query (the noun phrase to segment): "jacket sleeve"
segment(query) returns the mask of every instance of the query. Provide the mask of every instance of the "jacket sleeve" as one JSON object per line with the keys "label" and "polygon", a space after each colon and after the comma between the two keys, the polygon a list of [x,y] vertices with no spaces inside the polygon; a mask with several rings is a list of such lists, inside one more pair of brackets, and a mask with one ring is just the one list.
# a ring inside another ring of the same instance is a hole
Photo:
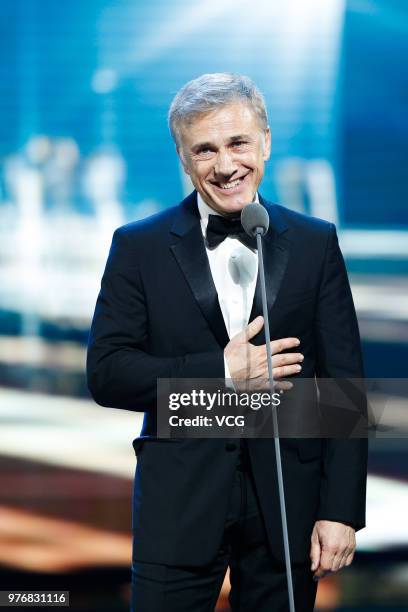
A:
{"label": "jacket sleeve", "polygon": [[[315,320],[315,334],[317,354],[317,378],[338,379],[359,379],[361,384],[364,374],[358,324],[344,261],[340,250],[334,225],[330,224]],[[346,523],[358,530],[365,526],[366,488],[368,443],[367,438],[340,438],[326,438],[323,445],[323,471],[318,518]],[[366,421],[366,399],[364,391],[359,403],[360,417]]]}
{"label": "jacket sleeve", "polygon": [[224,378],[223,350],[187,354],[176,357],[164,357],[152,355],[146,351],[148,330],[148,312],[136,254],[130,247],[128,238],[122,228],[118,228],[114,234],[100,289],[90,330],[87,355],[87,379],[88,387],[95,401],[103,406],[139,411],[154,410],[156,405],[156,390],[157,378]]}

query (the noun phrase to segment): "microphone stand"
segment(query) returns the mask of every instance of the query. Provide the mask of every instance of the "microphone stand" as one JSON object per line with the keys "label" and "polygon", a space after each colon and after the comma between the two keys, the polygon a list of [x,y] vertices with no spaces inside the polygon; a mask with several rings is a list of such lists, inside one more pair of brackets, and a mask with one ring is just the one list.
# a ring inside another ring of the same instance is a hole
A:
{"label": "microphone stand", "polygon": [[[289,606],[290,612],[295,612],[292,576],[291,567],[286,513],[282,470],[280,446],[277,415],[275,407],[271,401],[274,436],[276,465],[277,467],[278,487],[282,527],[288,592]],[[272,356],[270,342],[269,320],[268,313],[266,291],[262,244],[263,229],[257,226],[256,233],[261,289],[262,303],[264,323],[268,370],[271,399],[274,392],[274,385],[272,365]]]}

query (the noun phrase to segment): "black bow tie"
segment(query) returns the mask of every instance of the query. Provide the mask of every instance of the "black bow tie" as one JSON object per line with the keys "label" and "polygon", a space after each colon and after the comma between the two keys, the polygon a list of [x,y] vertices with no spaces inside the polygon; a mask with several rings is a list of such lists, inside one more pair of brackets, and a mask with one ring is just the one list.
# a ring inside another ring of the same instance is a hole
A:
{"label": "black bow tie", "polygon": [[209,216],[206,235],[207,244],[209,248],[214,248],[221,244],[226,237],[229,236],[239,239],[244,244],[250,248],[256,249],[256,238],[248,235],[242,227],[240,217],[232,218],[226,218],[219,215],[210,215]]}

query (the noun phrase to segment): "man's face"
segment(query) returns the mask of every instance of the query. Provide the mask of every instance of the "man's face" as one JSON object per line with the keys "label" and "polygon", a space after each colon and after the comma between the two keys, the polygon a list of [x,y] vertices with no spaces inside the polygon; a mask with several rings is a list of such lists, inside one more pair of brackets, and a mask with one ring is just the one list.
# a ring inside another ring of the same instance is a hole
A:
{"label": "man's face", "polygon": [[185,171],[191,178],[193,184],[204,200],[210,207],[224,215],[235,214],[253,200],[264,173],[264,163],[270,156],[270,130],[262,130],[254,113],[247,104],[238,102],[229,104],[194,118],[190,123],[182,125],[178,150]]}

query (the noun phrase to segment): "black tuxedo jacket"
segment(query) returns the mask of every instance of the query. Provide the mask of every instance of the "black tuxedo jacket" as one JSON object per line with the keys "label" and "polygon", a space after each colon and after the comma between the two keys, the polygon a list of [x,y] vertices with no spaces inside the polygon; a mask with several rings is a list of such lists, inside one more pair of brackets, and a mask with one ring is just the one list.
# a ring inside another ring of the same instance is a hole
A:
{"label": "black tuxedo jacket", "polygon": [[[200,225],[195,191],[180,204],[142,221],[128,224],[115,230],[96,305],[90,334],[87,361],[88,386],[96,402],[103,406],[145,412],[143,431],[133,442],[137,458],[133,502],[134,556],[141,561],[183,565],[202,565],[213,559],[220,545],[239,446],[224,439],[156,439],[156,378],[224,378],[223,349],[229,341],[211,274]],[[302,376],[361,378],[363,374],[358,328],[350,289],[334,226],[327,222],[299,214],[259,198],[270,215],[270,229],[264,240],[264,252],[271,338],[299,337],[304,358]],[[282,462],[292,562],[305,562],[309,557],[311,533],[315,520],[326,519],[348,523],[358,529],[364,527],[367,456],[367,439],[281,439]],[[247,444],[272,553],[279,562],[284,559],[273,439],[250,439]],[[262,313],[260,288],[257,284],[250,320]],[[264,344],[265,340],[263,331],[252,340],[256,344]]]}

